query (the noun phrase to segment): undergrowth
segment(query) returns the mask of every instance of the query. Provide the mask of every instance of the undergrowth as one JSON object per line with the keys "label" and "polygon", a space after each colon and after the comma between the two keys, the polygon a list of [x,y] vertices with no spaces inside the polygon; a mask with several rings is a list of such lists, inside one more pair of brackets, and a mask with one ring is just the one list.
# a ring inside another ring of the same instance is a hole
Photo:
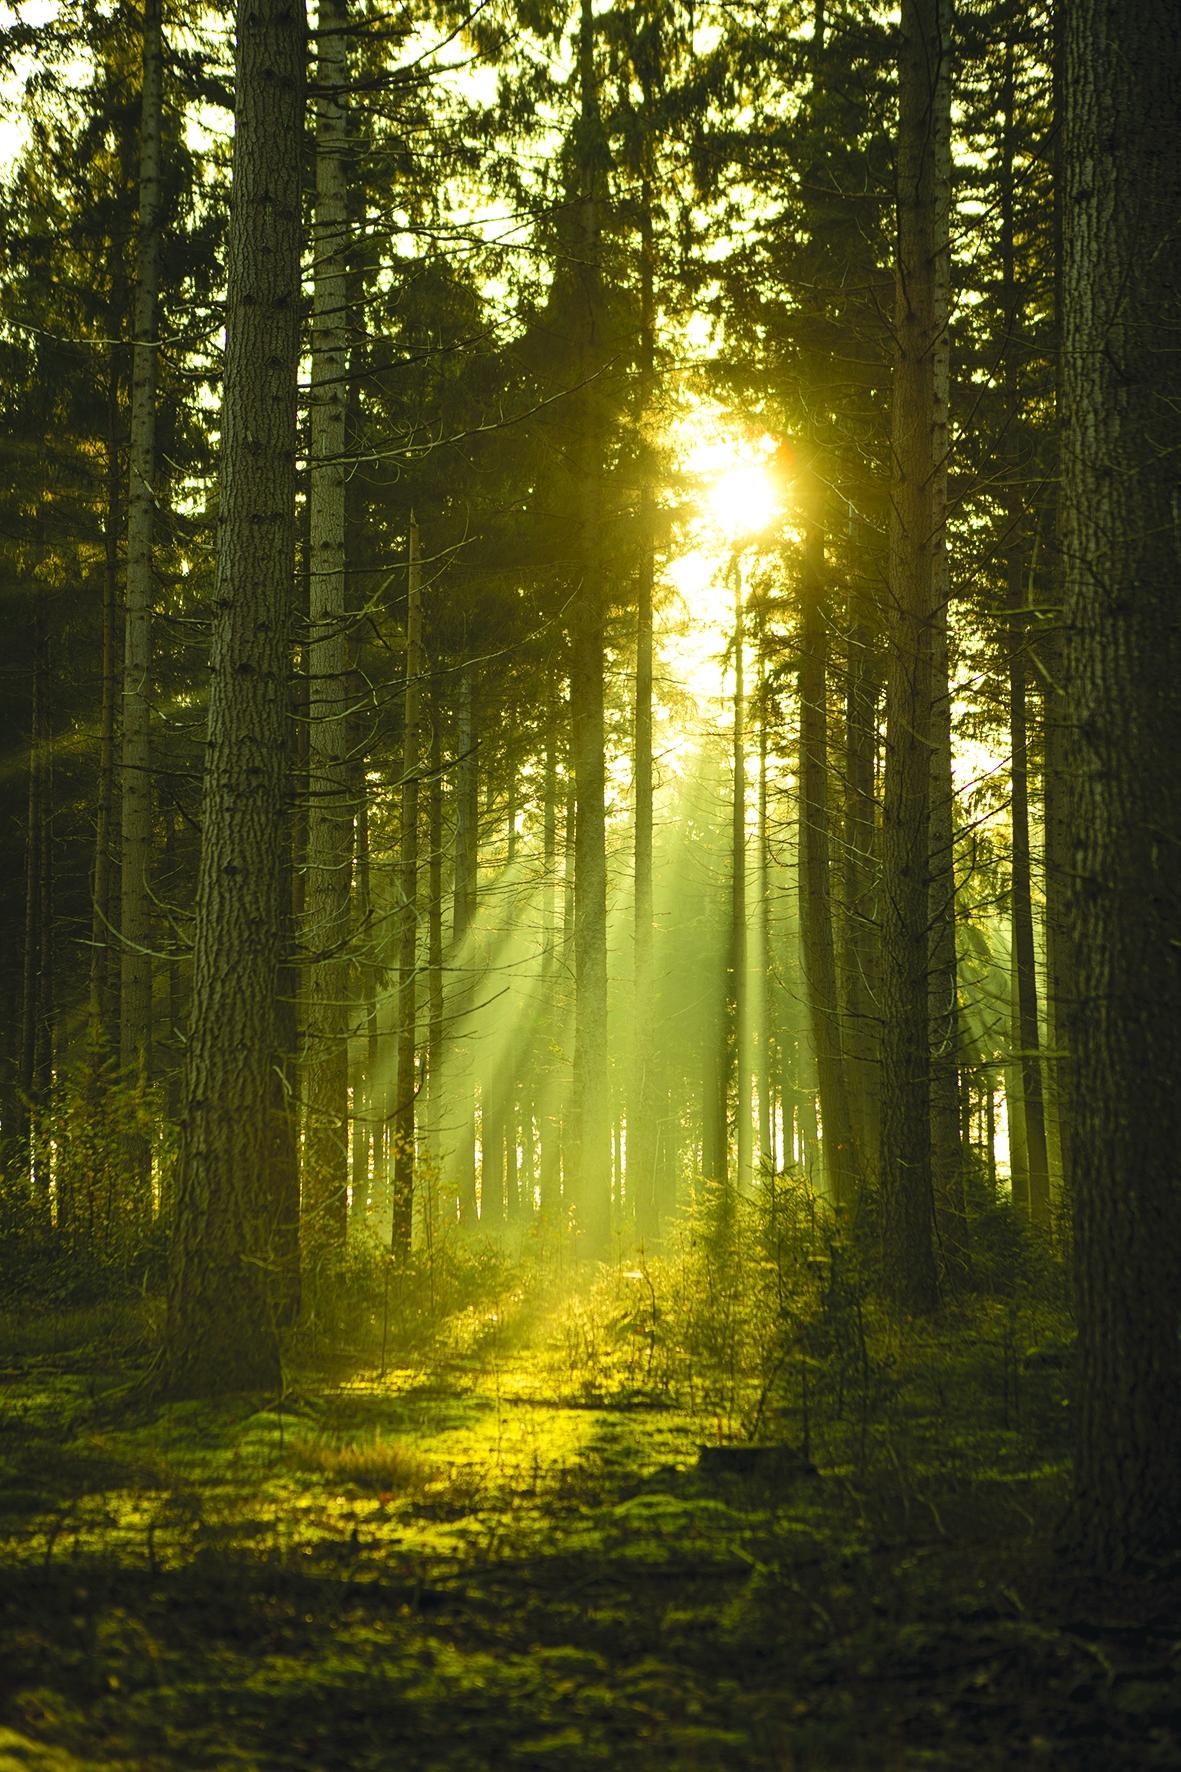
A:
{"label": "undergrowth", "polygon": [[4,1431],[0,1446],[0,1698],[10,1725],[95,1765],[408,1768],[792,1768],[794,1772],[1058,1765],[1098,1772],[1177,1763],[1169,1601],[1085,1593],[1056,1572],[1051,1546],[1065,1495],[1070,1325],[1043,1249],[1022,1249],[1001,1292],[966,1292],[931,1322],[892,1322],[876,1304],[865,1255],[804,1187],[780,1176],[737,1208],[707,1196],[669,1228],[663,1249],[593,1267],[456,1237],[400,1266],[367,1239],[313,1274],[280,1396],[152,1407],[127,1394],[127,1368],[150,1354],[154,1305],[142,1297],[0,1320]]}

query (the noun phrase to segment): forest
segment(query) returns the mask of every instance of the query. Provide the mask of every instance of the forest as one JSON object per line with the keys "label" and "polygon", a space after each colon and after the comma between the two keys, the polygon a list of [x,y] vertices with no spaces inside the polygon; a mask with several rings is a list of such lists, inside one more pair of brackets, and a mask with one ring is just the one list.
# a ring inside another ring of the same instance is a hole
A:
{"label": "forest", "polygon": [[778,1772],[1181,1765],[1181,28],[1165,0],[204,0],[5,0],[0,6],[0,587],[6,619],[0,747],[0,1769],[773,1768]]}

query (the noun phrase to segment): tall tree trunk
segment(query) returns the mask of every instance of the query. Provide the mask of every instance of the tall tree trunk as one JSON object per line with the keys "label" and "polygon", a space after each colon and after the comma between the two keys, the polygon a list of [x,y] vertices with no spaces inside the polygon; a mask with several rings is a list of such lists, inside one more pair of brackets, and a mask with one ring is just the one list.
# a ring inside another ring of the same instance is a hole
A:
{"label": "tall tree trunk", "polygon": [[759,1155],[764,1172],[776,1173],[781,1166],[777,1150],[774,1090],[774,995],[771,976],[772,936],[771,899],[771,862],[769,840],[768,762],[769,758],[768,709],[768,688],[766,678],[766,649],[763,614],[759,613],[756,636],[759,739],[757,819],[757,871],[760,993],[758,1005],[759,1030],[758,1047]]}
{"label": "tall tree trunk", "polygon": [[1002,101],[1004,120],[1000,174],[1002,302],[1005,332],[1003,377],[1005,398],[1008,477],[1004,497],[1009,624],[1007,642],[1011,747],[1012,825],[1011,920],[1015,997],[1012,1031],[1020,1077],[1018,1101],[1009,1103],[1011,1137],[1015,1116],[1020,1116],[1027,1180],[1024,1204],[1033,1223],[1046,1228],[1050,1218],[1049,1170],[1043,1094],[1033,914],[1029,814],[1029,771],[1026,669],[1025,515],[1020,483],[1028,471],[1020,456],[1021,397],[1016,356],[1023,315],[1016,281],[1014,228],[1015,48],[1011,39],[1006,48]]}
{"label": "tall tree trunk", "polygon": [[611,1209],[611,1122],[607,1059],[606,861],[605,806],[605,604],[600,541],[604,439],[604,396],[595,378],[603,362],[602,321],[601,237],[605,150],[594,66],[594,17],[592,0],[582,0],[579,59],[581,110],[578,144],[582,241],[578,278],[578,393],[580,534],[578,556],[583,578],[575,599],[571,690],[572,758],[577,797],[575,837],[575,993],[574,1109],[575,1225],[586,1254],[603,1255],[609,1244]]}
{"label": "tall tree trunk", "polygon": [[[158,347],[157,316],[162,235],[162,177],[161,154],[163,55],[161,0],[144,0],[142,31],[142,89],[139,180],[139,213],[133,317],[124,656],[123,661],[121,796],[121,909],[120,1062],[125,1072],[147,1077],[152,1013],[151,894],[152,811],[149,700],[151,665],[151,612],[154,599],[153,541],[157,483],[156,420]],[[150,1143],[139,1130],[130,1139],[126,1157],[134,1208],[144,1215],[150,1210]]]}
{"label": "tall tree trunk", "polygon": [[1181,956],[1177,858],[1181,838],[1181,628],[1177,613],[1179,558],[1177,463],[1181,456],[1181,358],[1174,347],[1180,312],[1175,244],[1181,231],[1181,34],[1167,0],[1075,0],[1065,13],[1065,91],[1063,556],[1066,570],[1073,833],[1071,925],[1077,965],[1077,1013],[1073,1016],[1075,1259],[1078,1294],[1076,1524],[1087,1555],[1110,1568],[1181,1545],[1181,1197],[1176,1186],[1181,1140]]}
{"label": "tall tree trunk", "polygon": [[348,213],[346,160],[348,121],[346,111],[348,0],[320,0],[317,31],[316,182],[314,215],[310,397],[309,511],[308,748],[307,834],[304,904],[304,945],[308,958],[306,1029],[304,1196],[307,1234],[326,1247],[341,1247],[347,1232],[349,967],[347,957],[354,813],[348,712],[350,665],[347,624],[345,440],[348,408]]}
{"label": "tall tree trunk", "polygon": [[354,926],[353,936],[362,1012],[359,1037],[355,1043],[353,1094],[352,1169],[353,1210],[364,1209],[368,1216],[374,1214],[384,1193],[385,1178],[379,1168],[384,1151],[375,1122],[379,1095],[378,1068],[378,995],[380,974],[373,917],[373,892],[369,826],[369,798],[366,755],[359,747],[355,762],[355,888],[353,898]]}
{"label": "tall tree trunk", "polygon": [[47,832],[49,805],[48,646],[45,617],[39,596],[34,621],[34,651],[27,775],[21,1025],[18,1070],[16,1157],[23,1183],[32,1187],[34,1204],[43,1208],[47,1205],[47,1180],[42,1116],[47,1106],[44,1057],[47,1037],[51,1037],[51,996],[46,963],[50,933],[46,927],[47,895],[45,873],[50,848]]}
{"label": "tall tree trunk", "polygon": [[856,1203],[860,1167],[850,1112],[838,1002],[830,876],[827,733],[828,610],[824,552],[823,489],[818,477],[809,473],[804,491],[806,499],[799,678],[800,772],[798,851],[801,959],[807,994],[807,1013],[815,1053],[823,1134],[823,1162],[827,1194],[837,1210],[850,1211]]}
{"label": "tall tree trunk", "polygon": [[740,556],[735,552],[732,566],[735,598],[734,653],[735,680],[732,725],[731,847],[731,892],[729,942],[729,1016],[732,1033],[731,1052],[735,1086],[735,1190],[738,1195],[748,1194],[752,1184],[752,1147],[750,1021],[747,983],[746,788],[745,616]]}
{"label": "tall tree trunk", "polygon": [[876,824],[875,774],[878,740],[877,710],[881,683],[880,662],[865,611],[863,593],[855,589],[849,629],[845,705],[845,785],[843,847],[844,934],[842,976],[842,1029],[850,1110],[856,1147],[864,1163],[879,1147],[878,1008],[880,987],[877,919],[878,839]]}
{"label": "tall tree trunk", "polygon": [[[478,878],[478,809],[477,726],[473,699],[472,666],[465,668],[460,682],[455,777],[455,843],[452,895],[452,949],[458,972],[457,1000],[454,1016],[457,1034],[463,1031],[462,1011],[474,1001],[474,954],[472,948],[472,926],[475,918]],[[469,1058],[466,1071],[457,1077],[454,1110],[457,1126],[456,1147],[452,1158],[461,1226],[474,1230],[477,1220],[476,1185],[476,1147],[474,1059]]]}
{"label": "tall tree trunk", "polygon": [[[952,695],[949,672],[950,572],[947,546],[942,540],[934,548],[931,635],[931,752],[928,912],[929,922],[929,969],[928,982],[932,1191],[944,1276],[952,1286],[963,1287],[970,1271],[969,1240],[964,1181],[965,1152],[961,1139],[958,1059],[960,1048],[955,857],[955,795],[952,744]],[[933,373],[935,406],[931,503],[936,522],[945,522],[950,442],[951,115],[949,50],[937,85],[932,117],[934,234],[933,291]]]}
{"label": "tall tree trunk", "polygon": [[635,827],[634,832],[633,1043],[630,1098],[627,1107],[627,1185],[638,1237],[649,1242],[659,1234],[661,1204],[656,1183],[655,1110],[656,1091],[653,989],[653,601],[655,574],[655,467],[647,437],[653,391],[655,338],[654,252],[651,179],[646,164],[641,184],[640,231],[640,389],[638,423],[641,437],[640,556],[637,584],[636,667],[634,722]]}
{"label": "tall tree trunk", "polygon": [[[1065,681],[1066,633],[1061,616],[1040,644],[1044,690],[1044,824],[1046,927],[1047,1018],[1052,1056],[1047,1067],[1048,1103],[1054,1124],[1059,1187],[1063,1199],[1072,1199],[1072,1062],[1067,1048],[1074,986],[1068,921],[1072,840],[1069,826],[1070,710]],[[1057,7],[1053,16],[1053,113],[1057,123],[1052,150],[1054,269],[1054,336],[1059,371],[1055,388],[1059,417],[1055,438],[1061,439],[1061,371],[1064,174],[1062,125],[1065,22],[1063,8]],[[1061,474],[1056,472],[1052,485],[1049,547],[1053,558],[1053,581],[1062,586],[1061,529]]]}
{"label": "tall tree trunk", "polygon": [[1046,929],[1049,1042],[1051,1050],[1048,1096],[1057,1132],[1057,1157],[1062,1196],[1072,1198],[1073,1149],[1073,1065],[1069,1048],[1069,1031],[1074,993],[1071,941],[1068,924],[1072,840],[1069,822],[1069,773],[1071,754],[1070,711],[1065,689],[1065,636],[1060,633],[1041,650],[1048,677],[1045,699],[1044,798]]}
{"label": "tall tree trunk", "polygon": [[561,1102],[558,1055],[562,1029],[559,1003],[561,970],[560,937],[560,908],[561,886],[558,863],[558,743],[559,701],[556,693],[551,693],[547,714],[543,818],[543,946],[541,1022],[540,1155],[539,1174],[540,1212],[547,1221],[555,1221],[560,1211],[561,1171]]}
{"label": "tall tree trunk", "polygon": [[[120,651],[117,632],[119,601],[119,536],[122,520],[120,429],[120,379],[118,365],[120,346],[112,341],[109,352],[107,396],[106,487],[102,621],[102,673],[95,842],[93,869],[89,1015],[91,1049],[95,1065],[101,1065],[118,1051],[117,1005],[119,968],[115,956],[117,874],[113,865],[113,846],[116,823],[116,755]],[[112,299],[110,323],[113,341],[124,318],[122,294]]]}
{"label": "tall tree trunk", "polygon": [[192,1013],[186,1057],[186,1104],[181,1134],[160,1380],[172,1395],[194,1396],[278,1385],[280,1370],[271,1270],[283,1204],[274,1199],[268,1159],[277,1049],[276,985],[281,962],[283,853],[287,840],[289,624],[294,566],[295,450],[300,296],[300,172],[302,159],[306,21],[303,6],[290,0],[251,0],[238,16],[235,73],[236,110],[227,259],[227,299],[214,634],[201,852],[195,911]]}
{"label": "tall tree trunk", "polygon": [[427,1137],[432,1174],[439,1163],[443,1112],[442,1067],[444,1023],[443,923],[443,777],[441,715],[437,685],[433,685],[431,700],[430,753],[430,777],[428,789],[428,1029],[426,1058],[428,1091]]}
{"label": "tall tree trunk", "polygon": [[392,1247],[401,1257],[409,1254],[412,1239],[416,1154],[418,891],[419,853],[418,839],[421,690],[426,665],[422,639],[422,600],[419,528],[413,512],[409,520],[406,666],[401,789],[399,884],[399,942],[396,1095],[393,1128],[394,1145]]}
{"label": "tall tree trunk", "polygon": [[970,1258],[965,1189],[966,1146],[963,1142],[959,1068],[961,1051],[956,930],[954,819],[954,789],[952,772],[951,688],[949,683],[946,608],[941,619],[937,614],[932,631],[931,817],[929,910],[930,924],[929,998],[930,1023],[932,1184],[939,1243],[945,1276],[953,1286],[962,1286],[968,1278]]}
{"label": "tall tree trunk", "polygon": [[939,1303],[932,1239],[933,1201],[931,1169],[928,971],[928,892],[930,823],[931,631],[937,580],[937,554],[944,546],[944,511],[935,507],[940,435],[935,378],[936,314],[936,258],[939,251],[935,114],[948,102],[949,0],[903,0],[899,54],[898,214],[889,581],[890,644],[887,683],[887,747],[884,791],[881,1158],[880,1169],[884,1288],[897,1308],[928,1312]]}

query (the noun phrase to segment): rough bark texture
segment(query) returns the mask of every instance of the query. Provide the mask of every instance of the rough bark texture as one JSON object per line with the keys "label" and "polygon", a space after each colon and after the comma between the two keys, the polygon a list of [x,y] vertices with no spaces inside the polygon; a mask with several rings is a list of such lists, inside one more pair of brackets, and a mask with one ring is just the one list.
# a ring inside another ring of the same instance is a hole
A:
{"label": "rough bark texture", "polygon": [[422,640],[422,603],[419,528],[412,512],[409,523],[406,668],[404,706],[400,821],[398,1006],[396,1088],[393,1127],[393,1191],[392,1248],[401,1255],[409,1254],[412,1239],[416,1152],[418,894],[419,852],[418,840],[421,696],[425,662]]}
{"label": "rough bark texture", "polygon": [[752,1184],[753,1130],[751,1111],[751,1031],[749,1010],[746,866],[746,760],[745,615],[741,559],[736,554],[733,564],[735,607],[734,648],[735,679],[732,724],[730,949],[729,958],[729,1016],[732,1032],[732,1053],[735,1141],[735,1187],[738,1194],[749,1193]]}
{"label": "rough bark texture", "polygon": [[800,953],[807,994],[807,1011],[816,1063],[823,1133],[822,1149],[826,1192],[835,1208],[851,1210],[856,1198],[859,1169],[848,1096],[838,998],[831,887],[828,779],[828,634],[821,485],[813,480],[806,489],[809,506],[804,541],[804,567],[801,589],[801,629],[799,674],[800,736],[799,854]]}
{"label": "rough bark texture", "polygon": [[655,573],[655,467],[648,438],[653,384],[655,315],[652,185],[646,169],[641,185],[640,242],[641,301],[640,408],[638,419],[641,435],[640,560],[637,581],[636,672],[634,725],[635,859],[634,912],[633,1021],[634,1050],[627,1116],[627,1189],[638,1235],[647,1240],[658,1235],[662,1207],[656,1172],[656,1094],[653,986],[653,597]]}
{"label": "rough bark texture", "polygon": [[[119,345],[110,345],[107,394],[106,492],[102,618],[102,676],[99,724],[98,784],[92,887],[89,1030],[93,1063],[100,1066],[118,1050],[117,1010],[118,996],[118,969],[113,931],[118,927],[115,903],[118,877],[114,862],[114,837],[116,825],[116,755],[120,649],[117,631],[119,588],[119,536],[122,518]],[[113,340],[123,320],[122,292],[112,298],[110,323]]]}
{"label": "rough bark texture", "polygon": [[[464,1032],[462,1017],[465,1006],[473,1002],[473,975],[472,926],[476,912],[478,877],[478,740],[472,686],[471,667],[463,672],[459,693],[455,779],[455,834],[453,876],[452,942],[453,964],[459,969],[453,1013],[457,1042]],[[472,1061],[469,1057],[466,1075],[457,1080],[456,1141],[451,1160],[461,1225],[471,1230],[477,1223],[476,1180],[475,1092]]]}
{"label": "rough bark texture", "polygon": [[195,911],[193,988],[161,1379],[170,1394],[194,1396],[279,1383],[276,1318],[268,1278],[282,1233],[268,1162],[277,1045],[276,978],[281,959],[283,850],[285,845],[290,603],[294,561],[296,378],[299,344],[300,175],[306,22],[297,0],[244,0],[237,21],[235,138],[227,258],[227,309],[212,674],[203,802],[203,836]]}
{"label": "rough bark texture", "polygon": [[575,835],[575,903],[574,1184],[575,1226],[587,1254],[605,1254],[609,1238],[611,1211],[611,1120],[607,1062],[606,860],[605,805],[605,603],[598,533],[602,519],[603,395],[594,378],[602,367],[601,215],[604,155],[594,62],[594,18],[590,0],[583,0],[580,40],[581,105],[579,163],[582,242],[576,294],[580,393],[577,402],[581,582],[574,601],[571,695],[572,758],[577,800]]}
{"label": "rough bark texture", "polygon": [[24,1182],[31,1180],[35,1205],[47,1212],[49,1174],[41,1114],[47,1107],[52,1071],[52,1003],[51,934],[52,925],[51,746],[48,712],[49,655],[44,613],[38,605],[35,617],[35,646],[30,713],[26,806],[27,812],[24,864],[24,927],[20,1042],[14,1143],[16,1167]]}
{"label": "rough bark texture", "polygon": [[931,699],[931,633],[936,583],[936,551],[943,546],[942,513],[934,510],[940,434],[935,384],[937,211],[934,113],[946,91],[948,0],[903,0],[899,58],[898,219],[888,619],[887,736],[884,795],[881,1150],[880,1177],[884,1285],[897,1308],[928,1311],[939,1301],[932,1242],[928,969],[928,910]]}
{"label": "rough bark texture", "polygon": [[1181,917],[1177,860],[1181,834],[1181,669],[1177,465],[1181,455],[1181,291],[1177,271],[1181,216],[1181,34],[1169,0],[1073,0],[1066,13],[1063,406],[1063,523],[1073,747],[1071,761],[1073,851],[1071,921],[1076,956],[1074,1193],[1079,1332],[1076,1524],[1087,1555],[1108,1568],[1177,1545],[1181,1535],[1181,1374],[1178,1342],[1181,1230],[1176,1158],[1181,1142]]}
{"label": "rough bark texture", "polygon": [[349,977],[347,957],[354,803],[349,754],[349,659],[346,598],[346,473],[344,461],[348,401],[347,118],[345,109],[347,0],[320,0],[317,31],[316,170],[310,394],[308,708],[307,836],[303,936],[307,961],[304,1186],[305,1233],[328,1246],[341,1246],[347,1230]]}
{"label": "rough bark texture", "polygon": [[961,1140],[958,1061],[960,1052],[956,916],[955,797],[952,754],[952,695],[949,673],[950,566],[945,537],[950,436],[951,125],[950,53],[941,58],[932,108],[933,200],[933,374],[935,403],[931,503],[934,524],[931,665],[928,1008],[931,1063],[931,1163],[935,1220],[944,1276],[952,1285],[964,1285],[969,1269],[968,1228],[964,1183],[965,1153]]}
{"label": "rough bark texture", "polygon": [[428,907],[427,911],[428,1027],[426,1061],[428,1092],[426,1135],[432,1173],[438,1160],[443,1119],[443,1101],[441,1071],[444,1040],[443,905],[443,788],[441,714],[436,684],[432,689],[430,719],[430,771],[428,789]]}
{"label": "rough bark texture", "polygon": [[1029,479],[1029,466],[1021,459],[1020,436],[1022,409],[1017,357],[1024,322],[1015,269],[1014,179],[1015,117],[1014,46],[1011,40],[1006,49],[1002,102],[1004,114],[1000,176],[1001,222],[1001,290],[1005,333],[1003,375],[1006,427],[1005,546],[1009,620],[1007,643],[1011,748],[1012,799],[1011,929],[1014,997],[1011,1027],[1020,1088],[1008,1098],[1011,1135],[1018,1119],[1023,1166],[1013,1170],[1014,1201],[1038,1227],[1048,1227],[1050,1216],[1050,1189],[1041,1059],[1033,909],[1030,834],[1030,777],[1027,704],[1026,523],[1021,486]]}
{"label": "rough bark texture", "polygon": [[881,664],[864,606],[864,594],[855,588],[848,637],[845,709],[845,764],[842,979],[842,1023],[849,1102],[856,1142],[863,1161],[871,1160],[879,1145],[879,1026],[880,962],[877,922],[879,864],[875,775],[878,745],[878,706],[881,684]]}
{"label": "rough bark texture", "polygon": [[[161,146],[163,55],[160,0],[145,0],[142,29],[142,90],[139,181],[139,208],[131,365],[131,396],[121,764],[120,1061],[125,1070],[147,1071],[152,1009],[151,890],[152,811],[149,703],[151,664],[151,611],[154,598],[153,539],[156,498],[157,315],[161,249]],[[140,1210],[149,1209],[150,1146],[144,1134],[135,1134],[127,1151],[128,1181]]]}

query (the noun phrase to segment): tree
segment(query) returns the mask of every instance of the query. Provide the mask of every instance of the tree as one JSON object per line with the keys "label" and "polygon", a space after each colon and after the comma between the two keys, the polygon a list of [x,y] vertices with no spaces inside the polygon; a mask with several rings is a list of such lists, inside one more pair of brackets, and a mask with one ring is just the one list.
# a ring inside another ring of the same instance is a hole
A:
{"label": "tree", "polygon": [[939,334],[936,261],[947,242],[939,239],[938,143],[943,115],[949,105],[950,0],[909,0],[902,8],[899,57],[898,226],[896,281],[892,499],[888,596],[889,648],[883,856],[882,1082],[880,1176],[885,1286],[899,1308],[929,1311],[939,1300],[932,1244],[933,1206],[930,1139],[929,956],[930,739],[932,724],[932,625],[935,614],[939,556],[945,545],[945,512],[940,501],[943,425],[937,397],[936,350]]}
{"label": "tree", "polygon": [[347,255],[348,239],[345,88],[347,0],[321,0],[317,28],[316,173],[310,397],[308,690],[308,778],[304,937],[308,953],[306,1125],[304,1168],[305,1220],[315,1239],[336,1247],[344,1242],[347,1220],[348,1110],[348,943],[354,799],[349,753],[349,687],[345,538],[346,482],[345,450],[348,398]]}
{"label": "tree", "polygon": [[[120,982],[120,1059],[124,1070],[146,1070],[152,1011],[151,905],[152,795],[150,740],[151,612],[154,599],[153,534],[157,496],[156,418],[158,341],[157,314],[160,277],[162,208],[161,134],[163,91],[163,50],[161,0],[146,0],[143,21],[138,230],[133,321],[125,621],[122,684]],[[148,1140],[138,1133],[128,1154],[141,1211],[147,1214],[150,1159]]]}
{"label": "tree", "polygon": [[1109,1568],[1181,1543],[1181,1202],[1175,1179],[1181,1136],[1181,966],[1177,856],[1181,835],[1181,625],[1178,621],[1177,463],[1181,458],[1181,356],[1175,347],[1181,304],[1176,248],[1181,228],[1181,36],[1166,0],[1074,0],[1065,21],[1063,340],[1063,556],[1066,575],[1074,886],[1070,906],[1077,999],[1069,1036],[1073,1055],[1075,1239],[1079,1341],[1075,1514],[1079,1541],[1090,1560]]}
{"label": "tree", "polygon": [[582,0],[579,33],[579,86],[581,103],[577,134],[577,157],[579,238],[575,318],[579,391],[575,397],[577,495],[579,499],[578,560],[582,573],[573,616],[571,697],[572,759],[576,788],[575,867],[575,1079],[577,1224],[590,1254],[605,1252],[610,1228],[610,1114],[607,1057],[607,886],[604,747],[605,599],[601,537],[606,398],[598,379],[604,370],[602,240],[606,150],[596,84],[594,18],[590,0]]}
{"label": "tree", "polygon": [[278,1059],[275,989],[282,951],[290,623],[294,560],[296,401],[300,298],[300,179],[303,127],[306,22],[302,0],[244,0],[237,17],[235,138],[227,267],[226,338],[213,648],[194,939],[194,976],[160,1381],[170,1395],[200,1395],[278,1383],[278,1341],[269,1270],[284,1227],[276,1222],[269,1161]]}

